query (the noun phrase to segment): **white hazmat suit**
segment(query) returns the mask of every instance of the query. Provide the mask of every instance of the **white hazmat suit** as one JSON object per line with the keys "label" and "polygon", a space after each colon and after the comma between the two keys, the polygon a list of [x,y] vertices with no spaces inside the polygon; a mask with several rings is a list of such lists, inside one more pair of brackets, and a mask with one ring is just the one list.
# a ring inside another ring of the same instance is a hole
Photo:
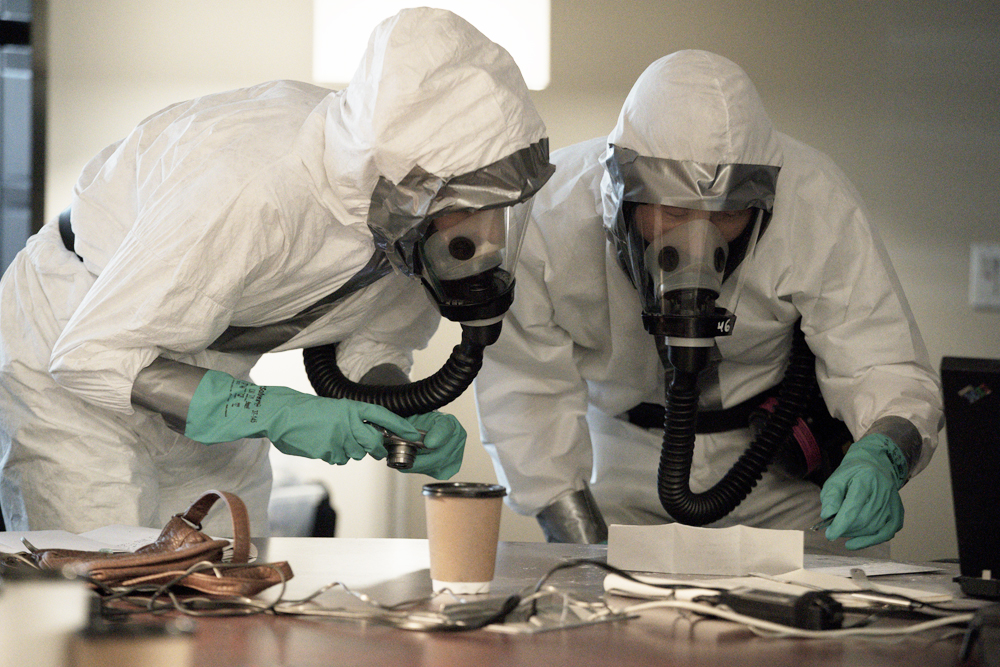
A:
{"label": "white hazmat suit", "polygon": [[[774,130],[750,81],[738,67],[715,55],[687,50],[656,61],[638,80],[611,135],[555,151],[556,175],[536,199],[517,268],[518,296],[475,384],[483,438],[512,509],[533,516],[588,488],[607,523],[652,524],[671,520],[657,497],[657,473],[664,431],[637,427],[621,415],[641,402],[664,404],[666,378],[653,338],[643,327],[641,298],[622,269],[607,233],[616,212],[607,208],[610,184],[603,162],[612,144],[649,156],[708,165],[779,165],[772,217],[754,251],[724,283],[720,306],[741,276],[743,284],[732,335],[715,338],[715,361],[701,376],[700,410],[717,410],[738,404],[781,382],[797,319],[815,356],[818,382],[831,414],[845,422],[856,439],[880,424],[903,428],[898,443],[908,459],[910,476],[928,465],[942,420],[938,386],[920,337],[886,253],[853,186],[826,156]],[[730,515],[712,524],[804,529],[820,516],[819,486],[772,469]],[[751,438],[749,429],[697,435],[691,475],[691,491],[701,493],[718,481],[744,451]]]}
{"label": "white hazmat suit", "polygon": [[[366,266],[376,250],[366,222],[373,190],[379,179],[396,183],[416,168],[444,177],[471,172],[542,140],[546,132],[511,57],[459,17],[441,10],[405,10],[376,28],[354,78],[345,90],[336,92],[303,83],[278,81],[177,103],[147,118],[123,140],[107,148],[86,166],[74,191],[71,216],[75,254],[65,247],[54,221],[33,237],[5,274],[0,291],[0,501],[9,530],[62,528],[76,532],[114,523],[159,527],[209,487],[238,493],[249,505],[255,534],[264,534],[270,483],[267,441],[256,439],[206,446],[169,430],[160,414],[133,406],[130,398],[136,376],[160,356],[246,378],[260,351],[217,352],[207,348],[230,327],[263,327],[283,322],[336,290]],[[346,376],[357,381],[372,367],[389,363],[408,371],[414,350],[426,345],[440,318],[418,281],[393,272],[346,297],[275,350],[295,349],[340,341],[337,359]]]}

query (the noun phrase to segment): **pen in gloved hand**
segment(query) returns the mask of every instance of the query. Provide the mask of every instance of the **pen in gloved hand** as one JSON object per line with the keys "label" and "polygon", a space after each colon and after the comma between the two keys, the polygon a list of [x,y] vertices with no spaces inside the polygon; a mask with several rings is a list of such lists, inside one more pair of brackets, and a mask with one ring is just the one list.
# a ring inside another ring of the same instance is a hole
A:
{"label": "pen in gloved hand", "polygon": [[835,514],[821,520],[809,528],[812,531],[819,531],[824,529],[830,526],[836,517],[837,515]]}

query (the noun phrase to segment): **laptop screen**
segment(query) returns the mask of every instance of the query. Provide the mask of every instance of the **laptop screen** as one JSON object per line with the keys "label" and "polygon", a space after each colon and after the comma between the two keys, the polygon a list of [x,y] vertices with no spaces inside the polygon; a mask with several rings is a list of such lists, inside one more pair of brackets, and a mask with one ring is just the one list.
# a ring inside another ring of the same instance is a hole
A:
{"label": "laptop screen", "polygon": [[[953,357],[943,357],[941,371],[949,461],[961,576],[983,581],[969,583],[980,595],[991,597],[1000,586],[1000,578],[1000,360]],[[961,582],[965,591],[967,582]]]}

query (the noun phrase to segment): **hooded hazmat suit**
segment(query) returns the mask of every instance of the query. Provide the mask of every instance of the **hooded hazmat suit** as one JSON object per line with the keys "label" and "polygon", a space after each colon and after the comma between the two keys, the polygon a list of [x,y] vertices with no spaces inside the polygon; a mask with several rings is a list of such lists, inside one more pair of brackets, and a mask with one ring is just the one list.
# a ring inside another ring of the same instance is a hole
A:
{"label": "hooded hazmat suit", "polygon": [[[135,377],[159,357],[246,378],[261,351],[208,349],[226,330],[279,325],[341,287],[376,255],[372,231],[365,225],[377,181],[397,183],[414,169],[444,177],[472,172],[543,140],[546,132],[511,56],[457,16],[437,9],[405,10],[376,28],[354,78],[344,90],[336,92],[303,83],[278,81],[177,103],[147,118],[123,140],[107,148],[86,166],[74,190],[71,219],[75,253],[66,248],[54,221],[31,239],[4,276],[0,293],[0,502],[9,529],[65,529],[76,532],[116,523],[159,527],[209,487],[236,492],[248,503],[256,534],[265,534],[270,478],[267,442],[259,438],[206,446],[169,430],[161,415],[131,403]],[[408,371],[414,350],[425,346],[440,318],[419,282],[396,272],[342,298],[275,351],[339,342],[338,361],[346,376],[356,381],[372,368],[388,363]]]}
{"label": "hooded hazmat suit", "polygon": [[[734,63],[709,53],[684,50],[653,63],[634,85],[611,135],[555,151],[556,175],[536,199],[517,268],[518,294],[498,342],[489,349],[475,386],[483,440],[514,510],[533,516],[553,510],[569,523],[601,512],[607,523],[650,524],[670,521],[657,496],[657,474],[664,431],[638,427],[623,416],[638,403],[665,404],[664,370],[652,336],[643,328],[641,297],[624,272],[609,237],[617,212],[604,162],[612,155],[610,144],[649,157],[709,165],[769,165],[779,167],[771,217],[754,251],[724,283],[719,305],[727,303],[739,278],[743,279],[732,335],[717,337],[709,366],[700,376],[699,410],[717,410],[736,405],[779,383],[787,364],[796,320],[816,358],[818,385],[832,415],[846,422],[855,440],[870,432],[888,432],[906,457],[911,477],[927,465],[943,420],[938,386],[921,339],[888,258],[852,185],[826,156],[774,130],[750,81]],[[820,513],[820,488],[772,467],[735,511],[710,526],[744,525],[804,529],[815,523]],[[748,428],[696,437],[690,484],[694,493],[706,491],[727,472],[752,439]],[[562,533],[539,517],[550,539],[586,540],[587,531]],[[678,206],[697,208],[698,193]]]}

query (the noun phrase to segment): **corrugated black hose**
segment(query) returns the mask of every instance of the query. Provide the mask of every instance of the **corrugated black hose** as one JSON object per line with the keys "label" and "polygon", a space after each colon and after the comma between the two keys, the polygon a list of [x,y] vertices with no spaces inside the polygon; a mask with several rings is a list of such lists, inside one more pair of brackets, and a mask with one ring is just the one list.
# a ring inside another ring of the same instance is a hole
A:
{"label": "corrugated black hose", "polygon": [[458,398],[474,380],[482,365],[484,348],[495,341],[499,335],[501,322],[486,326],[462,326],[462,339],[440,370],[427,378],[412,383],[400,385],[367,385],[353,382],[344,376],[336,363],[336,343],[305,349],[302,354],[307,375],[317,395],[332,398],[348,399],[380,405],[404,417],[435,411]]}
{"label": "corrugated black hose", "polygon": [[779,390],[777,408],[769,414],[760,431],[730,470],[710,489],[701,493],[692,492],[689,484],[695,439],[695,423],[699,393],[697,383],[699,363],[690,361],[691,355],[705,354],[706,348],[690,348],[671,346],[668,353],[674,370],[667,392],[663,446],[658,471],[658,494],[663,507],[677,522],[699,526],[712,523],[726,516],[742,502],[760,479],[780,449],[792,436],[792,428],[808,406],[816,390],[814,375],[815,359],[805,342],[804,335],[796,326],[789,363]]}

